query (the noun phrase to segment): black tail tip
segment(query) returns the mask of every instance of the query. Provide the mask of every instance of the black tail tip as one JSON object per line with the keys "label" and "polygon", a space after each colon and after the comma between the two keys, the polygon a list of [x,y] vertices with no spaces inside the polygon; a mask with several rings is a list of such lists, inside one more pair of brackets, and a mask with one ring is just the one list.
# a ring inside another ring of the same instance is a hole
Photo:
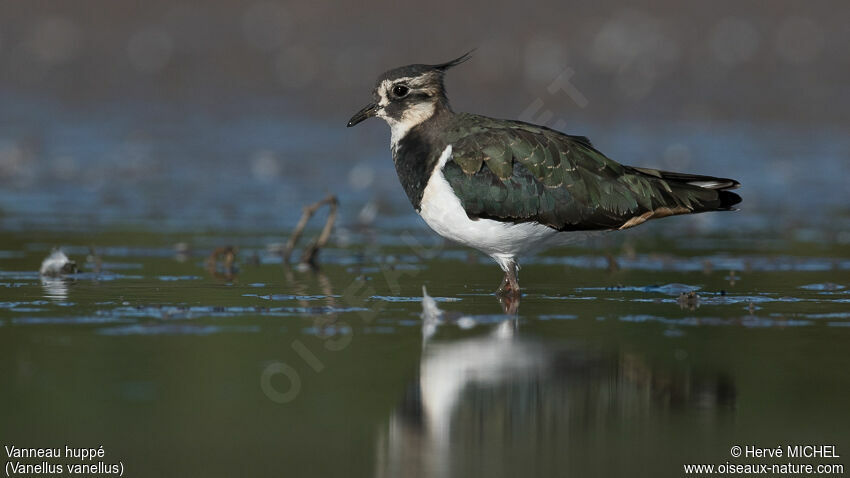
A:
{"label": "black tail tip", "polygon": [[720,204],[719,209],[724,210],[732,210],[734,205],[739,204],[742,200],[741,196],[735,193],[726,190],[718,191],[719,195]]}

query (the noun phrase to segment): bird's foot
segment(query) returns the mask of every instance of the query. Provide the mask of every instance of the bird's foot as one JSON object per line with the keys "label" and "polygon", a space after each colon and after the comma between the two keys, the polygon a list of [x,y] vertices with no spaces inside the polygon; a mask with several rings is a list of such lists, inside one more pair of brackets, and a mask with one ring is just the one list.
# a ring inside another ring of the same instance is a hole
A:
{"label": "bird's foot", "polygon": [[513,297],[517,298],[521,296],[520,288],[516,279],[506,274],[500,286],[496,292],[496,295],[500,297]]}
{"label": "bird's foot", "polygon": [[509,284],[500,287],[496,292],[496,295],[500,297],[520,297],[521,295],[519,288],[514,288]]}

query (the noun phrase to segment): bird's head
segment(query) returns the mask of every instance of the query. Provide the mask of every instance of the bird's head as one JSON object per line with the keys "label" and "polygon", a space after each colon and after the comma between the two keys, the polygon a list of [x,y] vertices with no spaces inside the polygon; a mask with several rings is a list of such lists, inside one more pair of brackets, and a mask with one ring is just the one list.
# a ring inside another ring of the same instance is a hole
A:
{"label": "bird's head", "polygon": [[379,77],[373,91],[373,101],[355,114],[346,125],[350,127],[374,116],[384,119],[393,130],[393,136],[401,137],[406,131],[431,117],[438,108],[449,109],[443,81],[445,72],[449,69],[469,59],[471,51],[449,62],[435,65],[415,64],[389,70]]}

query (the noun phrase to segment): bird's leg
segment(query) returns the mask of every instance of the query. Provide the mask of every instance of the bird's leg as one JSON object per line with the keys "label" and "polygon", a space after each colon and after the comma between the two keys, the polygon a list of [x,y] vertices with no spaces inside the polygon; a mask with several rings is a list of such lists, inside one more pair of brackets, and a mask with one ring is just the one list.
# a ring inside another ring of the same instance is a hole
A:
{"label": "bird's leg", "polygon": [[509,284],[508,275],[506,272],[505,275],[497,291],[497,295],[504,295],[507,290],[509,289]]}
{"label": "bird's leg", "polygon": [[508,265],[505,271],[505,275],[501,284],[497,292],[498,295],[503,296],[509,296],[518,297],[521,295],[518,281],[517,264],[511,260]]}
{"label": "bird's leg", "polygon": [[518,282],[518,271],[519,267],[517,263],[513,263],[508,274],[508,278],[509,284],[513,293],[517,297],[521,295],[520,288]]}

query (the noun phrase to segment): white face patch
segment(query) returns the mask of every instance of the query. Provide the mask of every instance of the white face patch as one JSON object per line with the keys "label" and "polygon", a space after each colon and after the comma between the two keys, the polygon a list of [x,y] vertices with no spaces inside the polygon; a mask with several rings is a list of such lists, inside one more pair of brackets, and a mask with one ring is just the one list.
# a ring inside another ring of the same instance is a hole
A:
{"label": "white face patch", "polygon": [[378,105],[382,107],[387,106],[389,103],[388,95],[387,94],[392,84],[389,80],[384,80],[381,84],[377,89],[380,99]]}
{"label": "white face patch", "polygon": [[412,128],[427,120],[434,114],[435,106],[433,102],[415,104],[403,112],[401,120],[397,120],[393,118],[386,116],[379,112],[377,116],[385,120],[389,125],[391,129],[391,147],[394,151],[398,143],[409,131]]}
{"label": "white face patch", "polygon": [[[416,77],[405,77],[392,80],[383,80],[376,90],[379,96],[379,107],[376,116],[386,121],[391,129],[391,147],[394,151],[398,143],[412,128],[429,119],[435,113],[435,105],[434,92],[429,91],[430,73]],[[394,118],[386,114],[384,108],[390,104],[389,93],[393,86],[402,82],[410,88],[412,92],[421,91],[428,91],[431,95],[432,100],[414,104],[403,111],[401,118]]]}

